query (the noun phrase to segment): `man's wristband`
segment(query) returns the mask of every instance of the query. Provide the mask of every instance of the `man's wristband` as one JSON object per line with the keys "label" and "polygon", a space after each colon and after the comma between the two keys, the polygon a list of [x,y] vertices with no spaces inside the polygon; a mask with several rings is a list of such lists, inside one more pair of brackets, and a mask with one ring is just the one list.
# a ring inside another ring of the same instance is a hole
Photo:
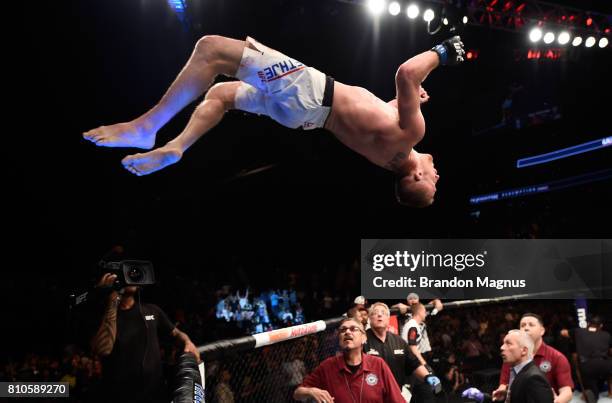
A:
{"label": "man's wristband", "polygon": [[441,66],[442,65],[446,65],[448,57],[448,52],[446,48],[441,44],[434,46],[431,50],[435,52],[439,57]]}

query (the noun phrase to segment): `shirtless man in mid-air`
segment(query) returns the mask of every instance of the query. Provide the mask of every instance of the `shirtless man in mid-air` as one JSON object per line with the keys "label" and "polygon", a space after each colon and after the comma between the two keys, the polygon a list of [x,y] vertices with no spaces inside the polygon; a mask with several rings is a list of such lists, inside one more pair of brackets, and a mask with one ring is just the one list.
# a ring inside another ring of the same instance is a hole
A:
{"label": "shirtless man in mid-air", "polygon": [[[226,111],[234,109],[268,116],[286,127],[307,129],[324,128],[331,132],[344,144],[377,165],[396,173],[396,196],[399,203],[423,208],[433,202],[439,177],[430,154],[419,153],[413,148],[425,135],[425,122],[419,106],[430,98],[421,85],[429,73],[439,65],[451,65],[463,62],[465,51],[458,35],[446,40],[429,51],[416,55],[402,64],[396,74],[396,98],[386,103],[363,88],[343,84],[317,70],[266,46],[249,37],[242,41],[219,36],[204,36],[197,43],[189,60],[160,101],[150,110],[131,122],[99,127],[84,133],[83,137],[99,146],[110,147],[131,147],[150,149],[154,146],[157,131],[187,105],[206,92],[205,98],[197,107],[184,130],[175,138],[163,146],[148,152],[128,156],[121,161],[124,167],[135,175],[147,175],[179,161],[185,151],[203,135],[220,122]],[[210,86],[218,74],[236,77],[239,81],[224,82]]]}

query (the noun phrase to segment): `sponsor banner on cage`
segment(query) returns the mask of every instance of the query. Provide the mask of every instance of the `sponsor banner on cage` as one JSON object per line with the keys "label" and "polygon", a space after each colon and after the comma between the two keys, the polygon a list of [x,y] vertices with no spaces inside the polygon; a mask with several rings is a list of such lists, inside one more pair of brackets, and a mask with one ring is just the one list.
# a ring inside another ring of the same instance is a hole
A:
{"label": "sponsor banner on cage", "polygon": [[361,280],[362,294],[369,299],[404,299],[411,292],[416,292],[422,298],[466,299],[471,298],[515,297],[542,299],[581,298],[612,298],[612,239],[540,239],[536,240],[508,239],[362,239],[361,244]]}
{"label": "sponsor banner on cage", "polygon": [[325,330],[326,326],[324,321],[320,320],[315,322],[294,326],[252,335],[255,339],[255,348],[303,336],[316,333]]}

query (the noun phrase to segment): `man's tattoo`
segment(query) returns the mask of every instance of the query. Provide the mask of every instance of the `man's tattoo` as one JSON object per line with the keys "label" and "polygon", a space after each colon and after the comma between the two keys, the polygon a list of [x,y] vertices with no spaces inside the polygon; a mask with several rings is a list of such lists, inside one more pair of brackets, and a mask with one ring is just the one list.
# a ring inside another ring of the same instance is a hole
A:
{"label": "man's tattoo", "polygon": [[399,152],[384,166],[386,167],[392,171],[397,171],[399,168],[402,161],[406,158],[406,154],[403,152]]}
{"label": "man's tattoo", "polygon": [[110,354],[116,339],[117,309],[118,300],[115,300],[108,303],[107,305],[102,323],[93,341],[92,346],[95,352],[99,354]]}

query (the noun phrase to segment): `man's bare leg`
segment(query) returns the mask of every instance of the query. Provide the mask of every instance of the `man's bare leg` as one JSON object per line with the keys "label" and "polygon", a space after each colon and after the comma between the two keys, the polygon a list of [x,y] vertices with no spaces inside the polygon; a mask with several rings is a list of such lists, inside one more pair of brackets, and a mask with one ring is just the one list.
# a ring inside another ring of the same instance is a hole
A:
{"label": "man's bare leg", "polygon": [[203,94],[210,86],[216,75],[221,74],[233,76],[237,71],[245,44],[243,41],[217,36],[205,36],[198,41],[190,58],[184,67],[158,103],[150,110],[141,116],[129,122],[116,124],[109,126],[102,126],[84,133],[83,137],[99,146],[110,147],[132,147],[149,149],[154,146],[157,131],[187,105]]}
{"label": "man's bare leg", "polygon": [[123,159],[122,163],[127,170],[138,176],[147,175],[179,161],[183,153],[204,134],[219,123],[227,110],[234,108],[234,102],[236,91],[241,84],[239,80],[214,85],[207,93],[204,101],[196,108],[184,130],[174,139],[164,146],[146,153],[142,153],[129,156]]}

